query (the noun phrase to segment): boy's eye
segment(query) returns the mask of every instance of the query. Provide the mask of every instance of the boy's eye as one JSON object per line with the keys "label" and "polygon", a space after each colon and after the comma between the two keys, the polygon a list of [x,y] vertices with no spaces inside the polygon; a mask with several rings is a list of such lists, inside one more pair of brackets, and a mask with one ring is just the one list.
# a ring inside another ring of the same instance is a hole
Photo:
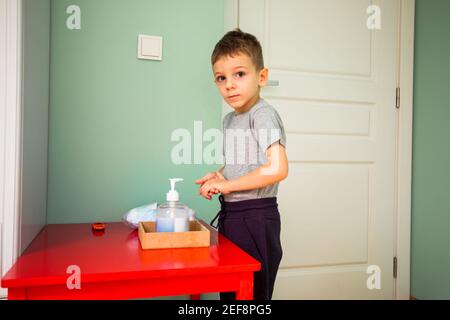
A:
{"label": "boy's eye", "polygon": [[225,77],[223,76],[218,76],[217,78],[216,76],[216,81],[219,82],[221,82],[225,80]]}
{"label": "boy's eye", "polygon": [[245,74],[245,72],[241,71],[240,71],[236,73],[236,76],[239,77],[239,78],[244,76]]}

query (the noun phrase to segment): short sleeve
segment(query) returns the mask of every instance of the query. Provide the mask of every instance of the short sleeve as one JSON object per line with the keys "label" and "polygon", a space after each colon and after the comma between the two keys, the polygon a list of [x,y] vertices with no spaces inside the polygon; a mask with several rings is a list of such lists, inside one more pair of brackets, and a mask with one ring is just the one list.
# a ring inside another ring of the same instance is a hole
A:
{"label": "short sleeve", "polygon": [[281,144],[286,148],[286,137],[284,128],[281,117],[279,115],[276,110],[272,107],[267,106],[259,109],[255,112],[253,120],[253,128],[255,132],[258,142],[258,144],[262,151],[264,152],[272,145],[277,142]]}

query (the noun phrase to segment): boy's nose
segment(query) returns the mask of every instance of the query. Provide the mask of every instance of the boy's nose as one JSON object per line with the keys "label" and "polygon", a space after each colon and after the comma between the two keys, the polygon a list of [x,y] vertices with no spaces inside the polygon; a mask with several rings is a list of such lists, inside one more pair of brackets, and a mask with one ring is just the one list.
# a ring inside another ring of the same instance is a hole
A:
{"label": "boy's nose", "polygon": [[233,88],[234,87],[234,83],[231,79],[227,79],[226,84],[226,89],[228,89],[228,90]]}

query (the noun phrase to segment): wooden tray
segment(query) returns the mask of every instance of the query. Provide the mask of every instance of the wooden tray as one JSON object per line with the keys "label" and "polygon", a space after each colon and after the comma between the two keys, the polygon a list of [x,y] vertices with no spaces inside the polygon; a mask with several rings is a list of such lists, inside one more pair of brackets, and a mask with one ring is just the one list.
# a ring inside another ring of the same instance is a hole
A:
{"label": "wooden tray", "polygon": [[206,247],[210,246],[210,231],[197,220],[189,221],[189,232],[156,232],[156,222],[141,222],[139,225],[139,229],[138,233],[142,249],[152,249],[175,248],[198,247]]}

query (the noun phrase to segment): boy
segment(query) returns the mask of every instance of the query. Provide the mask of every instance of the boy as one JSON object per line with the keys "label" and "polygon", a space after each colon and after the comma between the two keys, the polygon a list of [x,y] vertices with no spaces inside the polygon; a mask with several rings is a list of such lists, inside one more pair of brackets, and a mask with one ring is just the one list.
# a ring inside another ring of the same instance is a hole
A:
{"label": "boy", "polygon": [[[286,139],[282,122],[276,110],[260,97],[260,89],[267,84],[268,71],[264,66],[261,45],[254,36],[237,29],[226,34],[217,44],[212,55],[212,64],[216,84],[223,98],[235,110],[225,116],[223,123],[224,137],[224,165],[219,171],[208,174],[195,182],[200,185],[199,193],[209,201],[214,194],[220,193],[221,209],[211,224],[218,218],[218,230],[261,263],[261,270],[254,275],[254,299],[259,300],[271,300],[276,276],[282,254],[280,235],[280,219],[276,197],[279,182],[287,177],[288,171],[287,157],[285,151]],[[234,293],[220,293],[222,300],[235,299]],[[235,147],[235,137],[238,141]]]}

